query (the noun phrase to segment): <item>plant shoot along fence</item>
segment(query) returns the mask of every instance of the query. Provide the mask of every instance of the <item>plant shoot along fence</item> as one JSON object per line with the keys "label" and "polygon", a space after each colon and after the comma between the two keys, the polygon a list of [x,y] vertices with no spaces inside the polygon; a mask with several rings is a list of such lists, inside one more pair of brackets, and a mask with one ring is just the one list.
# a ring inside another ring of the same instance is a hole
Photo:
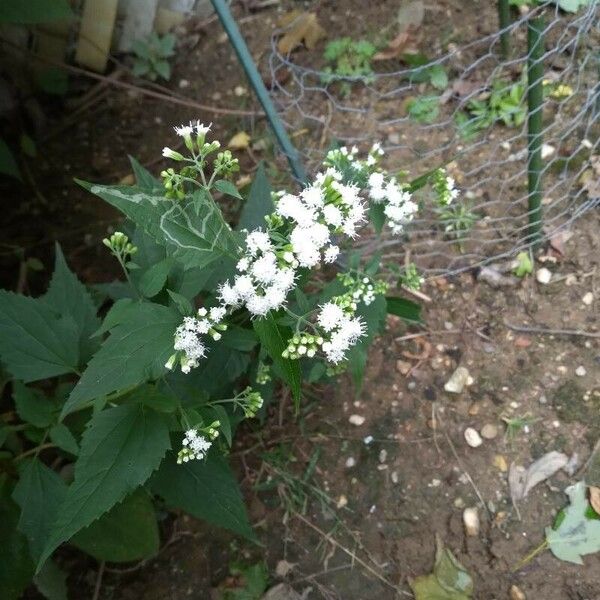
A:
{"label": "plant shoot along fence", "polygon": [[[432,60],[436,43],[425,44],[429,56],[401,54],[390,59],[373,62],[373,73],[356,77],[339,76],[307,64],[306,52],[284,55],[277,49],[282,30],[273,37],[269,61],[274,102],[309,171],[321,161],[332,139],[342,144],[364,146],[380,139],[387,154],[387,168],[407,171],[412,177],[444,165],[461,190],[460,199],[450,211],[430,210],[424,197],[424,209],[401,240],[385,235],[380,242],[388,259],[404,260],[408,250],[411,260],[428,275],[449,274],[508,257],[555,236],[582,215],[600,204],[600,123],[600,4],[594,0],[582,3],[576,13],[563,12],[554,2],[538,6],[508,22],[505,2],[480,8],[494,26],[494,32],[468,40],[463,31],[459,42],[451,43]],[[446,16],[442,14],[431,16],[433,31]],[[427,16],[421,28],[427,29]]]}

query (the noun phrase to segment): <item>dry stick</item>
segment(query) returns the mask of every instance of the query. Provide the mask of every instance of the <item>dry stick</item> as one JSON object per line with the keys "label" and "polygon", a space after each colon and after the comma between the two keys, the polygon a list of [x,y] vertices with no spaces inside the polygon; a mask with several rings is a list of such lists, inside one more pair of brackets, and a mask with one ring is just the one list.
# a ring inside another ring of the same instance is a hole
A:
{"label": "dry stick", "polygon": [[589,332],[580,330],[575,330],[549,329],[514,325],[505,320],[504,325],[508,328],[517,332],[541,334],[544,335],[555,335],[578,336],[594,338],[600,338],[600,333]]}
{"label": "dry stick", "polygon": [[338,542],[328,534],[323,531],[299,513],[294,511],[293,515],[311,528],[328,541],[344,552],[382,582],[392,589],[399,593],[412,597],[412,595],[398,589],[399,588],[387,580],[387,579],[359,557]]}
{"label": "dry stick", "polygon": [[210,113],[243,116],[262,116],[264,113],[260,111],[249,111],[236,109],[224,108],[198,103],[184,97],[159,92],[137,86],[133,84],[111,78],[88,70],[34,54],[30,51],[24,50],[16,45],[9,42],[5,42],[22,52],[30,55],[33,59],[73,73],[108,83],[110,85],[134,91],[146,96],[195,109],[206,111]]}
{"label": "dry stick", "polygon": [[426,331],[415,333],[407,334],[403,336],[395,338],[394,339],[395,342],[400,342],[425,336],[439,335],[450,334],[457,335],[465,333],[461,330],[436,330],[432,331]]}
{"label": "dry stick", "polygon": [[101,561],[97,577],[93,596],[91,600],[98,600],[100,592],[105,566],[105,561]]}

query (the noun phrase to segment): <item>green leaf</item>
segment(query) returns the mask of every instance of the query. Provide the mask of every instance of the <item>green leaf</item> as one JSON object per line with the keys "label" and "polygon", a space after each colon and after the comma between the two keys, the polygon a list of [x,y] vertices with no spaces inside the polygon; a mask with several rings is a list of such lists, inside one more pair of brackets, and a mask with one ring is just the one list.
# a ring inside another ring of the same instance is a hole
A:
{"label": "green leaf", "polygon": [[26,133],[22,133],[20,137],[20,141],[21,151],[25,154],[31,158],[35,158],[37,154],[37,150],[36,145],[33,139]]}
{"label": "green leaf", "polygon": [[15,403],[16,411],[19,416],[24,422],[29,423],[39,428],[43,428],[47,427],[55,420],[57,409],[55,404],[39,390],[28,387],[16,380],[13,384],[13,399]]}
{"label": "green leaf", "polygon": [[386,217],[384,211],[384,204],[382,203],[376,204],[372,203],[369,208],[369,218],[374,228],[377,233],[381,233],[386,220]]}
{"label": "green leaf", "polygon": [[253,321],[253,327],[263,347],[272,360],[281,378],[287,383],[291,390],[296,407],[298,409],[300,399],[301,389],[301,375],[298,361],[294,361],[282,358],[282,353],[287,346],[288,340],[292,337],[292,333],[289,328],[278,325],[272,313],[268,313],[264,318],[258,318]]}
{"label": "green leaf", "polygon": [[245,352],[249,352],[258,344],[258,340],[256,334],[253,330],[247,329],[237,326],[231,326],[224,333],[219,343],[223,344],[229,348]]}
{"label": "green leaf", "polygon": [[231,182],[227,180],[217,180],[214,184],[215,189],[216,189],[222,193],[233,197],[239,199],[243,199],[239,192],[236,186]]}
{"label": "green leaf", "polygon": [[77,372],[79,336],[75,321],[71,318],[61,317],[59,313],[50,308],[46,302],[6,291],[0,289],[0,356],[7,369],[15,378],[30,382],[67,373]]}
{"label": "green leaf", "polygon": [[[0,137],[0,174],[7,175],[19,180],[22,180],[20,171],[12,151],[6,142]],[[0,17],[2,12],[2,8],[0,6]],[[2,23],[2,19],[0,18],[0,23]]]}
{"label": "green leaf", "polygon": [[60,246],[56,243],[55,250],[55,269],[47,292],[42,298],[50,308],[57,311],[62,317],[71,317],[77,326],[79,337],[79,364],[85,364],[91,356],[99,347],[99,341],[90,338],[100,325],[100,320],[97,316],[97,310],[87,289],[68,268]]}
{"label": "green leaf", "polygon": [[50,429],[49,434],[50,441],[55,444],[58,448],[75,456],[79,455],[79,447],[75,438],[67,426],[62,423],[58,423]]}
{"label": "green leaf", "polygon": [[18,530],[17,526],[19,519],[19,507],[11,500],[7,482],[3,477],[0,481],[0,596],[3,600],[17,600],[30,582],[34,572],[34,565],[30,557],[25,536]]}
{"label": "green leaf", "polygon": [[161,77],[167,81],[170,79],[171,73],[171,68],[169,62],[165,60],[159,60],[154,63],[154,71]]}
{"label": "green leaf", "polygon": [[250,231],[264,225],[264,217],[273,212],[274,208],[271,196],[271,187],[267,178],[263,162],[261,162],[258,167],[255,177],[250,190],[248,198],[242,209],[237,229],[246,229]]}
{"label": "green leaf", "polygon": [[229,447],[232,447],[233,436],[232,432],[230,416],[226,409],[221,405],[216,404],[210,407],[214,413],[216,418],[220,423],[220,429]]}
{"label": "green leaf", "polygon": [[231,574],[235,576],[243,578],[244,588],[226,589],[222,597],[223,600],[261,600],[268,586],[269,578],[267,566],[263,561],[250,566],[244,566],[235,564],[230,567]]}
{"label": "green leaf", "polygon": [[167,417],[138,404],[126,404],[100,412],[93,417],[82,439],[80,455],[75,465],[74,480],[69,487],[64,501],[58,510],[51,534],[38,563],[38,570],[57,547],[100,517],[146,481],[159,465],[170,445]]}
{"label": "green leaf", "polygon": [[173,291],[169,289],[166,290],[169,296],[181,314],[186,316],[193,313],[193,307],[191,303],[188,298],[183,295]]}
{"label": "green leaf", "polygon": [[97,337],[101,336],[120,324],[129,319],[137,310],[140,304],[131,298],[120,298],[113,304],[105,316],[101,326],[93,333],[93,337]]}
{"label": "green leaf", "polygon": [[159,548],[159,533],[155,510],[152,502],[147,492],[142,489],[138,489],[89,526],[78,532],[69,542],[100,561],[119,562],[127,562],[145,559],[155,555]]}
{"label": "green leaf", "polygon": [[444,548],[443,543],[437,538],[436,556],[433,573],[419,577],[409,582],[415,596],[415,600],[469,600],[473,593],[473,580],[466,570],[447,548]]}
{"label": "green leaf", "polygon": [[586,482],[581,481],[565,489],[571,503],[562,512],[563,516],[558,526],[546,528],[546,540],[550,549],[555,556],[561,560],[580,565],[584,564],[581,556],[600,551],[600,520],[590,519],[585,515],[589,507],[586,495]]}
{"label": "green leaf", "polygon": [[161,190],[162,188],[161,182],[156,178],[140,163],[132,156],[128,156],[134,175],[135,175],[137,187],[142,190],[148,192],[152,192],[155,190]]}
{"label": "green leaf", "polygon": [[533,272],[533,263],[531,260],[529,252],[520,252],[517,256],[516,260],[517,264],[513,271],[516,276],[521,278]]}
{"label": "green leaf", "polygon": [[448,85],[448,79],[447,75],[443,66],[439,64],[431,66],[428,70],[429,75],[430,79],[430,83],[437,89],[444,90]]}
{"label": "green leaf", "polygon": [[421,306],[418,304],[405,298],[391,297],[386,297],[387,311],[389,314],[393,314],[408,322],[415,323],[422,323],[421,312]]}
{"label": "green leaf", "polygon": [[143,295],[148,298],[155,296],[161,291],[165,284],[170,271],[173,265],[173,261],[167,258],[150,267],[149,269],[144,272],[139,281],[139,288]]}
{"label": "green leaf", "polygon": [[67,493],[67,486],[59,476],[36,458],[27,463],[21,472],[21,476],[13,492],[13,498],[21,508],[21,513],[18,525],[19,531],[25,535],[28,541],[30,553],[33,559],[37,561],[41,555],[49,537],[56,514]]}
{"label": "green leaf", "polygon": [[60,418],[79,408],[95,398],[157,378],[166,372],[164,365],[173,351],[173,338],[175,330],[181,321],[181,316],[171,308],[156,304],[142,303],[127,321],[115,327],[100,349],[92,359],[64,406]]}
{"label": "green leaf", "polygon": [[225,254],[233,257],[237,256],[238,246],[229,226],[225,221],[221,212],[208,193],[203,190],[196,191],[192,200],[176,201],[165,198],[161,191],[148,192],[135,187],[107,186],[79,182],[82,186],[117,208],[158,242],[170,248],[174,258],[179,258],[186,267],[205,266]]}
{"label": "green leaf", "polygon": [[38,574],[34,578],[34,582],[39,592],[48,600],[68,600],[68,593],[66,581],[68,575],[60,569],[54,561],[48,560]]}
{"label": "green leaf", "polygon": [[178,466],[173,455],[168,456],[150,482],[151,489],[164,499],[168,506],[186,511],[194,517],[203,519],[212,524],[223,527],[254,541],[256,538],[248,519],[243,499],[236,480],[224,457],[213,451],[204,461],[195,460]]}
{"label": "green leaf", "polygon": [[43,23],[60,20],[65,20],[72,19],[74,15],[69,6],[67,0],[3,0],[0,4],[0,23],[9,23],[28,24]]}
{"label": "green leaf", "polygon": [[36,69],[34,75],[35,82],[41,91],[47,94],[58,96],[64,96],[67,94],[69,87],[69,80],[68,73],[64,70],[58,67],[47,66],[41,69]]}

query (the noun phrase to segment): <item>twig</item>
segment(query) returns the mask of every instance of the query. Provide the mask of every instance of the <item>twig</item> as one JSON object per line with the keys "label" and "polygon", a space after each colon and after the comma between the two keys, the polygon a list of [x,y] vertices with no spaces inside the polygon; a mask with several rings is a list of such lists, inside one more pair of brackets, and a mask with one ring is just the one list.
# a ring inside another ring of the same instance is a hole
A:
{"label": "twig", "polygon": [[293,515],[311,528],[329,542],[334,545],[345,553],[378,579],[397,592],[412,597],[410,594],[401,590],[396,586],[390,582],[382,575],[368,564],[333,538],[311,522],[298,512],[294,511]]}
{"label": "twig", "polygon": [[401,289],[411,295],[427,303],[433,302],[432,301],[431,297],[422,292],[421,291],[412,289],[402,284]]}
{"label": "twig", "polygon": [[406,341],[412,339],[419,338],[417,337],[436,335],[451,334],[455,335],[465,333],[461,330],[436,330],[434,331],[426,331],[415,333],[407,334],[403,336],[394,339],[394,341],[399,342]]}
{"label": "twig", "polygon": [[105,568],[105,561],[102,561],[99,568],[92,600],[98,600],[100,592],[103,577]]}
{"label": "twig", "polygon": [[542,334],[543,335],[554,335],[577,336],[596,338],[600,338],[600,333],[589,332],[580,330],[556,329],[550,329],[534,327],[520,326],[514,325],[505,320],[504,325],[510,329],[518,332]]}

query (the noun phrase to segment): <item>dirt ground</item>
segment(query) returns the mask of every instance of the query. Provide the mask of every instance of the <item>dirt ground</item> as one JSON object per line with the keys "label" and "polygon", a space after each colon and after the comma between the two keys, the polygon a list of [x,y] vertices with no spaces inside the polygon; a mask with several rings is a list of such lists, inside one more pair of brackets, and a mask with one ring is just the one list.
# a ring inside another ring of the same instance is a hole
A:
{"label": "dirt ground", "polygon": [[[271,584],[287,582],[305,599],[365,600],[412,597],[407,580],[432,571],[436,534],[473,576],[476,600],[507,600],[514,584],[531,600],[600,600],[600,555],[587,556],[583,567],[560,562],[545,550],[521,567],[518,563],[543,542],[544,531],[567,501],[564,487],[577,480],[600,435],[600,216],[596,211],[577,223],[561,254],[542,252],[554,281],[544,286],[530,277],[515,285],[496,289],[477,279],[477,271],[428,280],[423,291],[435,300],[424,305],[425,328],[409,328],[392,317],[371,351],[364,386],[357,391],[346,376],[334,387],[309,388],[300,417],[295,420],[289,401],[273,407],[265,428],[246,429],[239,437],[232,457],[262,546],[252,546],[184,516],[164,516],[164,545],[158,557],[142,565],[106,567],[99,597],[106,600],[213,599],[237,581],[228,574],[231,561],[267,562]],[[171,125],[198,117],[198,110],[145,97],[140,91],[104,88],[97,99],[72,121],[62,107],[50,107],[43,155],[31,166],[26,197],[16,188],[3,189],[4,197],[18,197],[0,224],[7,251],[0,255],[3,287],[15,287],[20,257],[36,256],[49,265],[54,239],[60,241],[84,282],[109,281],[117,275],[100,242],[117,218],[111,209],[79,188],[71,178],[114,183],[129,178],[128,153],[155,171],[161,170],[160,149],[173,141]],[[173,93],[204,103],[245,111],[257,108],[225,37],[214,33],[215,25],[189,24],[169,85]],[[512,462],[526,466],[552,449],[572,457],[571,474],[562,471],[538,486],[515,507],[510,498],[507,469]],[[278,12],[273,8],[249,14],[235,7],[256,60],[263,60]],[[204,113],[201,118],[215,121],[216,136],[225,141],[238,131],[248,131],[254,139],[268,135],[261,117]],[[97,566],[66,554],[64,560],[79,567],[68,579],[75,598],[90,598],[97,578]],[[391,4],[383,1],[370,22],[350,19],[347,34],[366,35],[384,21]],[[447,394],[443,387],[458,366],[467,367],[473,382],[459,394]],[[243,173],[253,169],[260,158],[270,161],[272,173],[286,165],[269,153],[257,150],[240,155]],[[479,534],[467,537],[461,517],[466,507],[477,507],[481,524]],[[465,428],[481,429],[496,433],[474,449],[465,442]],[[316,9],[329,26],[335,26],[335,3],[322,1]],[[25,288],[35,292],[44,287],[45,273],[32,273]],[[488,24],[466,23],[467,34],[485,33]],[[564,330],[585,330],[590,336],[551,333]],[[348,1],[346,14],[358,9],[363,3]],[[350,423],[353,414],[365,417],[361,426]],[[592,304],[581,301],[591,291]],[[544,334],[520,329],[543,328]]]}

